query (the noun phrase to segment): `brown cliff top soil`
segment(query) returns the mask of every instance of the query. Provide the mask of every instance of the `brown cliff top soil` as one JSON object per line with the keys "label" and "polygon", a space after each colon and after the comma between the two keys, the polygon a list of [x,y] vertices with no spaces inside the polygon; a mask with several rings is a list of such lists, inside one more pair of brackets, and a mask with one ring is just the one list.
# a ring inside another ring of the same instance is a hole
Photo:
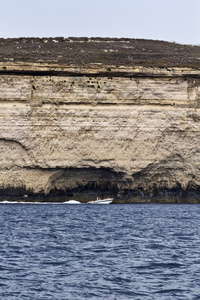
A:
{"label": "brown cliff top soil", "polygon": [[32,63],[36,62],[40,63],[73,64],[87,65],[93,63],[100,63],[105,65],[126,66],[166,67],[181,67],[200,68],[200,46],[184,45],[162,41],[139,39],[134,39],[100,38],[69,38],[58,37],[54,38],[24,38],[0,39],[0,62],[25,62]]}

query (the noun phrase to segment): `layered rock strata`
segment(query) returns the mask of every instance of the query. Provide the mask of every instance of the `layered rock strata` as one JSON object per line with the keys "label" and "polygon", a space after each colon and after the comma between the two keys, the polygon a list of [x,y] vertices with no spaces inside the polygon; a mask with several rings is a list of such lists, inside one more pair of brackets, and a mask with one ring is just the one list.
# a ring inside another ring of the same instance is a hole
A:
{"label": "layered rock strata", "polygon": [[163,201],[199,201],[200,179],[200,70],[184,68],[158,68],[111,66],[92,64],[86,66],[74,65],[69,66],[63,65],[9,63],[0,63],[0,72],[0,194],[4,197],[8,195],[50,195],[61,194],[65,195],[65,199],[73,197],[87,200],[96,196],[102,196],[113,195],[118,202]]}

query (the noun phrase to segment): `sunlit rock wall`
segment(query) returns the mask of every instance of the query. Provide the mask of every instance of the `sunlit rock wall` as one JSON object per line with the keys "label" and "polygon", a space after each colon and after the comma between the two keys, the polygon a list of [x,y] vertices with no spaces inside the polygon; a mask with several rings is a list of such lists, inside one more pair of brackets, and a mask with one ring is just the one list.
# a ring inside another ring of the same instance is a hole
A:
{"label": "sunlit rock wall", "polygon": [[62,192],[72,195],[87,193],[92,195],[96,193],[111,194],[120,200],[133,201],[144,198],[174,192],[182,196],[191,191],[198,191],[200,183],[200,70],[179,69],[111,68],[95,66],[82,69],[77,67],[66,68],[58,66],[53,67],[38,65],[10,65],[6,69],[0,66],[1,71],[0,78],[0,194],[46,194]]}

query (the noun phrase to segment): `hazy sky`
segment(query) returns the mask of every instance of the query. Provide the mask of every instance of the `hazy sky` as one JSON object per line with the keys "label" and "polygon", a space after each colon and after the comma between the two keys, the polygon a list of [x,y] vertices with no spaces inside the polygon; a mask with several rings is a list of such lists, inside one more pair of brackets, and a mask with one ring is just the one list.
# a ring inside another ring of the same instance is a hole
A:
{"label": "hazy sky", "polygon": [[0,20],[0,37],[51,37],[62,36],[67,37],[72,36],[103,37],[123,37],[153,39],[172,41],[187,44],[200,44],[200,0],[0,0],[1,15]]}

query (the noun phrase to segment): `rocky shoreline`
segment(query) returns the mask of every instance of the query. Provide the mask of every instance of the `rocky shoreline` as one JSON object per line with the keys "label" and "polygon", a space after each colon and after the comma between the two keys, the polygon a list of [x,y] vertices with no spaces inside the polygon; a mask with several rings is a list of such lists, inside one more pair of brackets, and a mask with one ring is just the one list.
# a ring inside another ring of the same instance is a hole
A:
{"label": "rocky shoreline", "polygon": [[[0,55],[0,145],[1,152],[0,169],[0,199],[23,199],[27,201],[52,201],[56,199],[63,202],[72,198],[84,201],[92,200],[98,196],[114,196],[114,203],[200,203],[200,168],[199,161],[200,155],[200,47],[186,46],[156,41],[103,39],[56,39],[40,39],[0,39],[1,48]],[[163,49],[165,59],[162,68],[158,53]],[[138,65],[139,49],[145,59]],[[176,56],[172,56],[179,50],[181,54],[175,65]],[[150,60],[151,55],[157,57],[157,65]],[[135,53],[135,61],[129,56]],[[143,51],[144,43],[149,46]],[[5,56],[1,55],[6,48]],[[57,62],[52,58],[57,56]],[[42,55],[46,50],[47,56]]]}
{"label": "rocky shoreline", "polygon": [[23,189],[14,189],[12,188],[0,191],[0,203],[3,203],[5,201],[11,202],[38,203],[63,203],[71,199],[75,199],[83,203],[93,200],[100,196],[101,198],[112,197],[114,198],[113,204],[127,204],[154,203],[164,204],[168,203],[185,204],[196,204],[200,203],[200,189],[192,189],[185,191],[179,187],[170,190],[168,189],[160,189],[149,194],[149,191],[137,190],[116,191],[112,190],[99,188],[92,189],[88,188],[87,189],[79,187],[73,190],[64,191],[58,190],[54,190],[47,194],[35,194],[34,192]]}

